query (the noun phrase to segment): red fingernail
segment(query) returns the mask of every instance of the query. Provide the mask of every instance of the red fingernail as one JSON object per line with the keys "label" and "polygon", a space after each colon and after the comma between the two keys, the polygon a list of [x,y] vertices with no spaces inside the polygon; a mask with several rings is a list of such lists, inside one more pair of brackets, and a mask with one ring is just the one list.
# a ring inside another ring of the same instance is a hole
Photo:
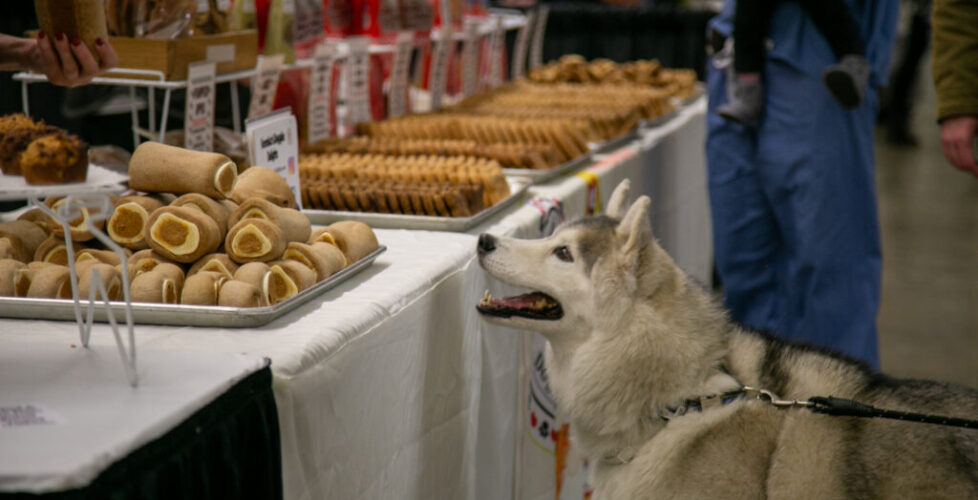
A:
{"label": "red fingernail", "polygon": [[78,46],[82,43],[81,42],[77,37],[72,39],[71,44],[75,46]]}
{"label": "red fingernail", "polygon": [[39,31],[38,38],[39,39],[44,39],[45,37],[45,33],[43,31]]}
{"label": "red fingernail", "polygon": [[97,46],[101,46],[105,43],[104,40],[100,38],[96,38],[95,42]]}
{"label": "red fingernail", "polygon": [[56,39],[57,41],[61,41],[64,39],[64,35],[63,33],[60,33],[56,34]]}

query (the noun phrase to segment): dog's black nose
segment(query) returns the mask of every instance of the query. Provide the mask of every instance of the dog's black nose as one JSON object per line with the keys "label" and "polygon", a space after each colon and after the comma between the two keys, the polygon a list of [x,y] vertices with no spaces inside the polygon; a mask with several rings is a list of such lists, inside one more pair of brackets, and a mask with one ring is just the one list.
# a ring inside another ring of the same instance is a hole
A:
{"label": "dog's black nose", "polygon": [[480,255],[492,252],[496,249],[496,241],[495,237],[486,233],[484,233],[479,236],[477,249]]}

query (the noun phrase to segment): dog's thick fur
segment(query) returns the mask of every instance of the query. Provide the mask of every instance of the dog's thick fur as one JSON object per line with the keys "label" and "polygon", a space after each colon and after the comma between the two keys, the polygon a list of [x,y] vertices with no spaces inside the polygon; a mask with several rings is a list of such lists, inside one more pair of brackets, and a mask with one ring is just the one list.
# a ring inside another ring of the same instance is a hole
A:
{"label": "dog's thick fur", "polygon": [[[653,239],[648,216],[649,198],[642,197],[626,208],[627,182],[612,195],[607,215],[586,218],[561,226],[549,239],[521,240],[483,236],[480,240],[480,263],[491,275],[503,282],[545,293],[558,301],[564,314],[560,319],[484,316],[491,321],[544,335],[549,341],[547,364],[552,389],[559,405],[571,421],[572,441],[589,459],[597,499],[744,498],[823,499],[836,498],[978,498],[978,430],[887,420],[824,416],[802,409],[777,409],[751,397],[666,421],[660,417],[688,398],[720,393],[746,385],[767,389],[788,400],[832,395],[891,409],[978,419],[978,391],[934,382],[899,380],[877,374],[861,363],[815,348],[795,345],[737,327],[705,291],[689,280]],[[635,454],[634,459],[618,465],[605,457]],[[556,258],[555,250],[565,246],[574,261]]]}

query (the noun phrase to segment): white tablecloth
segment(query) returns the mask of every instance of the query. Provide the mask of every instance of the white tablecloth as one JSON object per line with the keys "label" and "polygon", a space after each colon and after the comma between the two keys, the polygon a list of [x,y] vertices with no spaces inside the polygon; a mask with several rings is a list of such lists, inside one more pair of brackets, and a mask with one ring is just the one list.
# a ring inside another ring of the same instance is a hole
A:
{"label": "white tablecloth", "polygon": [[[525,335],[484,324],[473,309],[485,289],[504,294],[499,283],[490,283],[475,261],[476,234],[483,231],[520,237],[538,237],[540,216],[536,209],[520,205],[505,216],[466,234],[378,229],[378,239],[389,248],[370,268],[314,301],[263,327],[250,330],[137,326],[138,344],[143,350],[249,354],[271,358],[281,429],[285,498],[406,499],[482,499],[547,497],[539,491],[525,494],[527,472],[553,476],[553,463],[523,463],[521,434],[522,386],[525,381]],[[635,191],[653,194],[657,235],[681,263],[696,274],[708,277],[709,239],[703,160],[704,100],[700,100],[673,120],[590,170],[598,176],[601,195],[608,196],[619,179],[631,177]],[[78,332],[73,324],[42,321],[1,320],[2,337],[62,343]],[[532,189],[533,194],[560,197],[569,216],[584,214],[586,182],[574,175]],[[113,343],[107,326],[96,326],[92,344],[103,346]],[[547,489],[546,480],[530,486]]]}

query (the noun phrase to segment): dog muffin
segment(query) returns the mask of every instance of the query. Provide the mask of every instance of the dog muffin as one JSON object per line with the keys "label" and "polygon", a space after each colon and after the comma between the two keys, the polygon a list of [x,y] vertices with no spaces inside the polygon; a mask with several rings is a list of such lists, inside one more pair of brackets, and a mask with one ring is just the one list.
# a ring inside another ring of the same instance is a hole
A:
{"label": "dog muffin", "polygon": [[87,176],[88,164],[88,151],[87,144],[77,137],[69,134],[50,134],[33,140],[20,157],[20,166],[22,174],[28,184],[54,184],[84,182]]}
{"label": "dog muffin", "polygon": [[46,125],[42,122],[35,122],[21,114],[0,117],[0,170],[6,175],[21,175],[20,157],[30,143],[39,137],[57,132],[57,128]]}

